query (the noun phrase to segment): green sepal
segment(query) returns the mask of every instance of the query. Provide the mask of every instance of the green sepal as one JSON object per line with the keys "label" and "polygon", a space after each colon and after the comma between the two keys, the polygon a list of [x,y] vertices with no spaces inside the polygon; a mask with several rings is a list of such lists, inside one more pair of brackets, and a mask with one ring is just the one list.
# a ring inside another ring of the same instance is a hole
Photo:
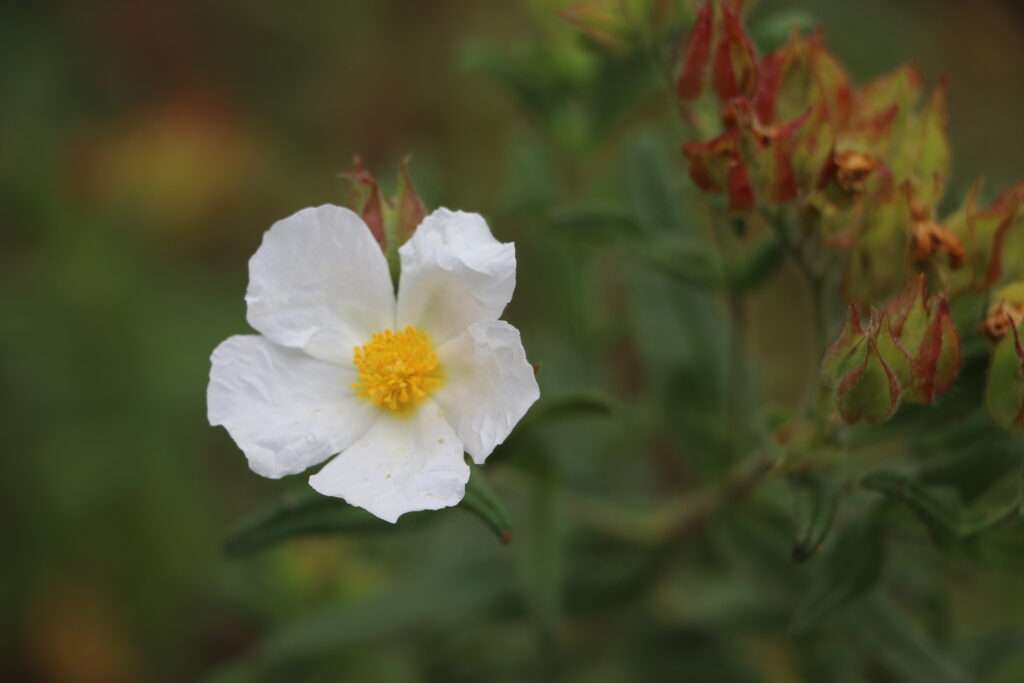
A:
{"label": "green sepal", "polygon": [[1024,347],[1021,340],[1022,333],[1019,328],[1014,327],[1011,334],[1006,334],[996,347],[992,357],[988,378],[985,399],[986,406],[990,414],[999,425],[1006,429],[1021,429],[1024,425]]}
{"label": "green sepal", "polygon": [[898,380],[881,356],[876,343],[873,339],[868,339],[863,362],[846,373],[837,388],[837,397],[839,414],[846,423],[853,424],[858,422],[879,423],[888,420],[896,411],[899,405],[901,392]]}

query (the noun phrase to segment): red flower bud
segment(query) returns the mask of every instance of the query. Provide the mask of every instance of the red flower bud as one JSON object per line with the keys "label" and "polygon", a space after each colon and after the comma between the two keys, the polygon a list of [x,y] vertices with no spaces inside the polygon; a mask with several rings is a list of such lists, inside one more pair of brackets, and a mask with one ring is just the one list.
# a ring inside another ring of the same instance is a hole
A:
{"label": "red flower bud", "polygon": [[703,88],[704,75],[710,58],[713,29],[713,12],[712,3],[708,0],[700,8],[682,55],[682,65],[676,84],[676,91],[680,100],[686,101],[698,98]]}
{"label": "red flower bud", "polygon": [[752,94],[757,80],[757,59],[753,43],[743,27],[739,11],[731,0],[722,0],[722,26],[714,58],[713,71],[715,90],[720,100],[726,102],[738,96],[748,96]]}

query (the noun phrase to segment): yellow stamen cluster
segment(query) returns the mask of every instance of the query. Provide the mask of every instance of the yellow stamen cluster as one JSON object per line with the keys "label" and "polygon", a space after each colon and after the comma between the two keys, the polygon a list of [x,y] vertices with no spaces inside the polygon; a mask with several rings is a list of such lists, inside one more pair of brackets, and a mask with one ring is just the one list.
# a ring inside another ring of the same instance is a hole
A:
{"label": "yellow stamen cluster", "polygon": [[352,386],[359,396],[382,408],[395,412],[400,412],[414,408],[442,383],[441,366],[429,337],[423,332],[411,325],[398,332],[387,330],[373,335],[369,342],[354,350],[353,361],[358,371],[358,381]]}

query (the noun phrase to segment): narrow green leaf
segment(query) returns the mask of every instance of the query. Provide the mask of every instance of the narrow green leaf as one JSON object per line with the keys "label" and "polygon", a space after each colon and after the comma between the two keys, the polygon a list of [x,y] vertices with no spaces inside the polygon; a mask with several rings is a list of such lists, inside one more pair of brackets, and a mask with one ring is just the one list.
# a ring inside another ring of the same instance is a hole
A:
{"label": "narrow green leaf", "polygon": [[[385,531],[395,527],[362,509],[351,506],[338,499],[324,496],[311,490],[299,492],[292,492],[265,508],[257,511],[242,521],[228,537],[225,543],[225,551],[232,555],[244,555],[260,551],[296,537],[342,533],[361,533]],[[413,519],[422,519],[418,513],[402,519],[403,526],[407,526]]]}
{"label": "narrow green leaf", "polygon": [[[409,513],[403,516],[398,524],[390,524],[359,508],[349,505],[340,499],[324,496],[311,490],[292,493],[247,517],[229,534],[224,549],[229,555],[240,556],[258,552],[295,538],[320,535],[384,533],[409,530],[428,521],[433,513],[429,511]],[[511,538],[511,527],[505,507],[487,484],[478,468],[474,468],[464,498],[458,506],[476,515],[505,543]]]}
{"label": "narrow green leaf", "polygon": [[826,560],[813,580],[809,590],[798,603],[791,620],[790,631],[796,634],[806,633],[824,619],[861,596],[873,587],[880,577],[884,559],[883,532],[870,520],[861,520],[848,526],[832,548]]}
{"label": "narrow green leaf", "polygon": [[552,422],[581,417],[606,417],[612,415],[616,407],[616,403],[611,397],[599,393],[579,392],[543,399],[526,417],[519,429],[526,428]]}
{"label": "narrow green leaf", "polygon": [[621,236],[636,237],[642,232],[634,214],[621,207],[610,205],[586,204],[559,208],[551,212],[548,217],[549,225],[560,233],[574,238],[595,241],[611,240]]}
{"label": "narrow green leaf", "polygon": [[209,683],[279,680],[276,674],[297,662],[314,659],[353,645],[383,641],[411,628],[428,623],[437,628],[447,628],[481,611],[503,597],[512,581],[501,565],[473,563],[468,566],[450,566],[443,563],[439,566],[420,567],[409,580],[354,603],[332,605],[287,623],[274,631],[243,661],[233,662],[212,673],[205,681]]}
{"label": "narrow green leaf", "polygon": [[954,507],[937,497],[926,488],[904,475],[890,472],[876,472],[864,478],[861,483],[862,487],[907,505],[929,529],[936,541],[956,540],[962,541],[971,539],[997,528],[1017,522],[1021,519],[1022,502],[1018,495],[1009,501],[971,513],[958,507]]}
{"label": "narrow green leaf", "polygon": [[555,646],[564,600],[564,548],[561,520],[563,516],[559,514],[557,483],[550,477],[534,477],[529,483],[526,519],[521,544],[517,544],[519,570],[527,603],[536,620],[540,635],[549,646]]}
{"label": "narrow green leaf", "polygon": [[928,634],[893,605],[878,596],[866,600],[859,608],[856,617],[856,628],[852,629],[853,636],[858,640],[867,655],[878,661],[894,675],[893,679],[910,683],[966,683],[972,679],[958,662],[947,656],[948,649],[933,641]]}
{"label": "narrow green leaf", "polygon": [[480,468],[474,467],[471,476],[466,488],[465,496],[459,506],[475,515],[491,529],[502,543],[509,543],[512,538],[512,531],[510,519],[504,505],[484,477]]}
{"label": "narrow green leaf", "polygon": [[667,239],[658,241],[644,249],[638,251],[637,255],[655,268],[684,284],[705,288],[720,288],[728,282],[720,257],[709,248],[689,240]]}
{"label": "narrow green leaf", "polygon": [[664,144],[654,134],[644,134],[626,147],[623,162],[625,186],[640,224],[650,232],[679,231],[685,227],[682,215],[681,192],[677,184],[673,169]]}
{"label": "narrow green leaf", "polygon": [[802,475],[789,477],[794,501],[794,518],[796,530],[792,554],[793,559],[798,562],[803,562],[815,555],[831,529],[836,516],[840,498],[839,487],[829,478],[823,476]]}
{"label": "narrow green leaf", "polygon": [[861,481],[862,487],[906,504],[921,520],[929,529],[935,539],[939,541],[959,537],[958,527],[959,513],[915,482],[902,474],[881,471],[870,474]]}

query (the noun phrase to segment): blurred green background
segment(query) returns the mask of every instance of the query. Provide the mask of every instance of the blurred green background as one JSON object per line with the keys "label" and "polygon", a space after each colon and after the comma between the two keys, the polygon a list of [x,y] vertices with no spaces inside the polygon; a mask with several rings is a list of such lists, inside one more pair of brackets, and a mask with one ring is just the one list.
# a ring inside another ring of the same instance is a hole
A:
{"label": "blurred green background", "polygon": [[[650,554],[576,529],[582,503],[561,490],[642,506],[667,490],[688,490],[716,472],[722,365],[720,316],[713,302],[626,264],[615,250],[583,248],[548,232],[543,216],[565,202],[631,187],[630,154],[653,153],[677,170],[683,215],[698,216],[665,115],[671,104],[623,89],[607,101],[623,113],[607,124],[572,97],[588,65],[577,33],[554,14],[565,3],[456,0],[274,3],[178,1],[174,2],[10,2],[0,8],[0,340],[0,395],[5,454],[0,487],[7,550],[0,561],[0,680],[84,682],[226,680],[468,681],[574,680],[812,681],[786,631],[786,591],[798,591],[803,575],[790,567],[784,526],[747,509],[755,528],[722,527],[678,546],[647,575]],[[422,527],[366,536],[303,540],[240,559],[223,554],[222,539],[242,516],[305,480],[267,481],[252,474],[227,434],[205,423],[208,356],[220,339],[244,331],[246,263],[269,224],[303,207],[344,200],[341,173],[355,152],[387,183],[405,154],[426,203],[483,212],[499,238],[518,242],[520,287],[506,317],[520,328],[547,398],[578,389],[607,391],[638,406],[628,422],[583,420],[539,430],[526,448],[538,478],[496,463],[493,479],[511,509],[518,538],[505,548],[461,510],[438,513]],[[949,76],[956,198],[977,175],[997,189],[1024,176],[1023,6],[1015,0],[762,1],[755,18],[801,9],[821,21],[832,48],[860,81],[907,60],[918,64],[929,83]],[[934,605],[967,637],[1020,618],[1024,587],[1013,572],[937,556],[918,538],[895,564],[915,561],[930,568],[899,580],[936,587]],[[784,404],[794,402],[813,367],[801,291],[792,273],[784,273],[755,305],[751,346],[763,394]],[[543,125],[500,76],[502,59],[532,60],[538,78],[565,79],[567,104],[550,105]],[[644,401],[665,391],[679,393],[679,406]],[[774,573],[781,583],[755,586],[742,577]],[[825,632],[826,651],[843,653],[846,643]],[[841,656],[820,670],[844,669]]]}

